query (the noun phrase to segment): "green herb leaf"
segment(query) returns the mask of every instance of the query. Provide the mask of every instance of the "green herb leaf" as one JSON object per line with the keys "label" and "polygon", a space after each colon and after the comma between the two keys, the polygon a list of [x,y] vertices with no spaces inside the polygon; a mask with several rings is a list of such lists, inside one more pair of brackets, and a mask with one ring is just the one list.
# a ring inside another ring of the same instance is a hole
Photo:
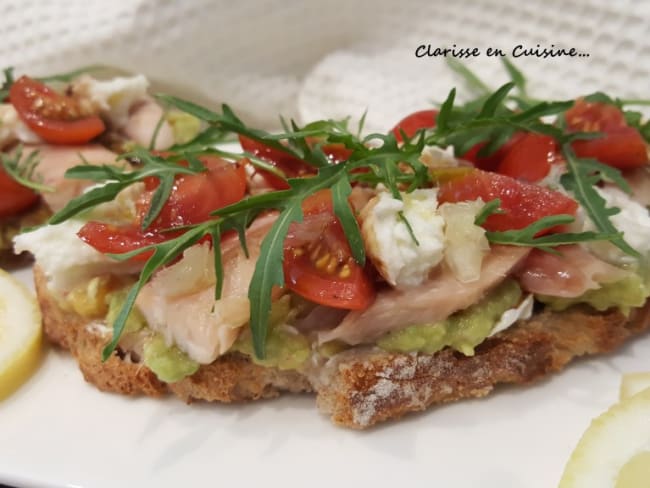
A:
{"label": "green herb leaf", "polygon": [[604,234],[617,236],[609,240],[624,252],[635,257],[640,257],[639,253],[629,245],[617,230],[609,217],[618,213],[620,209],[607,207],[605,201],[598,193],[595,188],[596,184],[605,178],[621,183],[620,173],[616,175],[615,169],[602,165],[596,161],[577,158],[569,144],[563,144],[563,150],[568,172],[561,177],[561,183],[564,188],[572,193],[585,210],[598,231]]}
{"label": "green herb leaf", "polygon": [[438,114],[436,118],[436,129],[443,132],[448,130],[448,120],[450,119],[452,110],[453,109],[456,92],[454,87],[449,93],[446,99],[441,106]]}
{"label": "green herb leaf", "polygon": [[96,72],[108,69],[105,65],[89,65],[81,68],[66,72],[48,76],[34,78],[37,80],[44,83],[59,82],[67,83],[78,77],[83,74],[89,73]]}
{"label": "green herb leaf", "polygon": [[22,185],[26,187],[41,193],[50,192],[54,192],[55,188],[42,184],[41,179],[35,176],[34,172],[40,161],[38,155],[38,151],[34,150],[25,157],[23,157],[23,146],[18,146],[12,154],[8,154],[4,153],[0,154],[0,162],[6,173],[13,179]]}
{"label": "green herb leaf", "polygon": [[359,265],[364,266],[366,260],[364,243],[359,226],[348,201],[348,198],[352,190],[348,178],[341,178],[331,187],[334,213],[338,218],[342,226],[350,247],[353,256],[355,260]]}
{"label": "green herb leaf", "polygon": [[141,226],[141,230],[145,230],[150,226],[160,213],[171,193],[173,188],[175,180],[173,174],[165,174],[159,178],[159,185],[152,196],[150,205],[146,215],[143,219]]}
{"label": "green herb leaf", "polygon": [[522,229],[497,232],[493,231],[486,231],[486,237],[491,243],[539,248],[544,251],[553,252],[552,248],[557,246],[602,240],[611,241],[620,237],[620,233],[585,232],[579,233],[555,233],[536,237],[539,233],[559,225],[571,224],[575,219],[570,215],[554,215],[545,217],[533,223]]}
{"label": "green herb leaf", "polygon": [[200,152],[207,149],[214,149],[214,145],[227,141],[231,133],[220,128],[219,127],[210,125],[197,135],[191,140],[183,144],[175,144],[168,150],[171,152],[176,152],[180,153],[185,152]]}
{"label": "green herb leaf", "polygon": [[500,210],[501,200],[497,198],[486,203],[475,217],[475,225],[480,226],[484,224],[488,217],[494,214],[501,214],[505,213],[501,208]]}
{"label": "green herb leaf", "polygon": [[523,98],[527,98],[527,93],[526,86],[527,82],[525,77],[521,71],[506,57],[501,57],[501,61],[509,75],[512,81],[515,85]]}
{"label": "green herb leaf", "polygon": [[96,187],[76,198],[68,202],[64,208],[51,217],[48,223],[53,225],[61,223],[84,211],[94,207],[102,203],[113,201],[119,192],[128,186],[128,183],[120,182],[113,182],[102,186]]}
{"label": "green herb leaf", "polygon": [[474,73],[462,63],[453,58],[446,58],[447,65],[464,79],[471,90],[480,95],[490,94],[493,90],[486,84]]}
{"label": "green herb leaf", "polygon": [[406,217],[403,211],[399,210],[401,211],[398,211],[398,216],[405,226],[408,232],[410,237],[413,241],[416,246],[420,245],[419,241],[416,236],[412,227],[409,220]]}
{"label": "green herb leaf", "polygon": [[103,348],[102,357],[105,362],[112,354],[116,348],[129,316],[140,291],[153,275],[156,270],[172,261],[184,251],[199,241],[206,231],[205,226],[197,226],[178,237],[157,245],[147,246],[129,253],[119,254],[107,254],[112,258],[122,261],[152,249],[154,254],[148,259],[141,272],[137,283],[132,286],[122,307],[113,325],[113,333],[112,340]]}
{"label": "green herb leaf", "polygon": [[296,200],[282,211],[272,228],[263,241],[260,249],[260,253],[250,285],[248,295],[251,307],[250,312],[250,326],[253,339],[253,344],[256,357],[263,360],[266,356],[266,340],[268,329],[268,324],[271,308],[271,291],[274,286],[284,286],[284,273],[281,265],[284,259],[284,241],[291,223],[302,220],[302,210],[300,201]]}
{"label": "green herb leaf", "polygon": [[220,247],[221,239],[221,230],[219,226],[214,226],[209,232],[212,239],[212,245],[214,258],[214,270],[216,279],[215,290],[215,302],[221,298],[223,288],[224,276],[221,246]]}
{"label": "green herb leaf", "polygon": [[515,84],[510,82],[502,86],[484,102],[483,106],[477,117],[480,119],[494,116],[500,106],[502,106],[510,91],[514,88]]}
{"label": "green herb leaf", "polygon": [[0,86],[0,102],[2,102],[9,97],[9,93],[11,86],[14,82],[14,77],[13,73],[14,69],[12,66],[7,68],[3,69],[4,80],[2,86]]}

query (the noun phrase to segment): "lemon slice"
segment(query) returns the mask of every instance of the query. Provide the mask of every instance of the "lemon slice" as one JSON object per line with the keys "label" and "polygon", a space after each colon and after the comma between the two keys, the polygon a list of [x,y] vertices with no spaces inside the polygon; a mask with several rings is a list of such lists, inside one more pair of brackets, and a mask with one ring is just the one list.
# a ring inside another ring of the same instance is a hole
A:
{"label": "lemon slice", "polygon": [[650,488],[650,388],[649,388],[616,404],[594,421],[583,435],[566,466],[559,488]]}
{"label": "lemon slice", "polygon": [[4,271],[0,270],[0,400],[5,398],[14,391],[29,377],[40,361],[42,336],[40,311],[34,298],[24,285]]}
{"label": "lemon slice", "polygon": [[650,373],[646,372],[644,373],[630,373],[623,375],[620,391],[620,400],[623,400],[632,396],[650,387]]}

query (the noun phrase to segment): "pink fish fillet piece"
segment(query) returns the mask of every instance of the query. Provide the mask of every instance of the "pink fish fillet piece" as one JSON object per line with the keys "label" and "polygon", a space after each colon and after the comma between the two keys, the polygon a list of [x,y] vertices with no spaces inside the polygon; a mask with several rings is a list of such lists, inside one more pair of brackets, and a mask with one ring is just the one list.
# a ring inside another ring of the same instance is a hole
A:
{"label": "pink fish fillet piece", "polygon": [[75,166],[85,164],[84,160],[92,164],[111,164],[115,163],[117,155],[99,144],[93,144],[74,146],[60,146],[44,144],[40,145],[26,145],[23,152],[26,157],[34,151],[38,151],[40,161],[36,171],[37,175],[42,178],[44,184],[54,188],[55,192],[46,192],[42,194],[46,204],[55,212],[60,210],[73,198],[81,194],[86,187],[90,186],[92,182],[85,180],[65,179],[64,175],[67,170]]}
{"label": "pink fish fillet piece", "polygon": [[380,292],[372,305],[367,310],[350,312],[336,328],[319,334],[319,342],[340,340],[352,345],[374,341],[385,333],[416,324],[434,323],[443,320],[453,313],[466,308],[477,302],[492,288],[501,282],[529,252],[528,248],[509,246],[494,246],[484,260],[479,280],[471,283],[462,283],[455,279],[450,269],[442,268],[439,274],[421,285],[407,289],[392,289]]}
{"label": "pink fish fillet piece", "polygon": [[559,255],[552,254],[538,250],[533,250],[523,263],[518,272],[518,277],[523,288],[532,293],[559,297],[572,298],[580,296],[590,289],[596,289],[600,287],[600,283],[616,281],[625,277],[628,272],[601,260],[579,245],[558,246]]}

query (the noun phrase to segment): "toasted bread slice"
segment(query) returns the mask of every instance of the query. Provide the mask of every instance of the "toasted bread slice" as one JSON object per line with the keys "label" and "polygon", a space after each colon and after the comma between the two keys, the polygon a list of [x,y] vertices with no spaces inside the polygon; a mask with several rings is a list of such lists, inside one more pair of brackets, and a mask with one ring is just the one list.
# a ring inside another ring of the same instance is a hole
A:
{"label": "toasted bread slice", "polygon": [[35,205],[15,216],[7,218],[0,219],[0,264],[4,267],[11,267],[22,264],[28,261],[26,254],[20,255],[14,254],[12,240],[22,229],[39,225],[47,221],[52,213],[41,199]]}
{"label": "toasted bread slice", "polygon": [[230,402],[273,397],[283,392],[316,392],[318,405],[336,424],[360,429],[437,404],[486,395],[499,383],[524,384],[533,382],[561,369],[576,356],[611,352],[628,339],[650,327],[650,302],[627,317],[616,311],[599,313],[587,308],[576,307],[561,313],[543,312],[489,339],[478,347],[472,358],[448,349],[434,354],[395,354],[368,347],[350,349],[333,357],[323,365],[300,372],[279,370],[255,365],[245,355],[228,354],[201,368],[193,375],[173,384],[161,383],[149,369],[118,352],[105,362],[101,362],[101,351],[108,338],[96,332],[88,321],[73,313],[64,310],[48,290],[43,273],[35,267],[36,290],[43,314],[45,333],[52,342],[70,351],[77,360],[85,379],[101,390],[131,395],[142,394],[158,396],[171,392],[188,402],[196,400]]}

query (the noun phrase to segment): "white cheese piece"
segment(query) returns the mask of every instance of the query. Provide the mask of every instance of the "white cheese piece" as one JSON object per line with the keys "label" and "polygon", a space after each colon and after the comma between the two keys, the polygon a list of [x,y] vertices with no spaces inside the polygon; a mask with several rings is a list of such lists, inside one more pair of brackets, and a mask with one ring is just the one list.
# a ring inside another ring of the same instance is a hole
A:
{"label": "white cheese piece", "polygon": [[[381,192],[372,203],[368,205],[364,214],[362,227],[369,254],[373,261],[388,283],[397,287],[409,287],[418,285],[426,279],[430,271],[440,263],[443,258],[444,238],[444,220],[437,212],[437,189],[420,189],[408,194],[402,194],[403,201],[397,199],[387,192]],[[409,223],[419,245],[415,243],[406,225],[399,215],[400,211]]]}
{"label": "white cheese piece", "polygon": [[117,129],[125,126],[129,118],[129,111],[136,102],[147,99],[148,79],[143,75],[138,75],[131,77],[117,77],[110,80],[100,81],[86,75],[76,80],[73,88],[75,93],[82,97],[86,97],[101,110],[102,114],[109,119]]}
{"label": "white cheese piece", "polygon": [[443,149],[437,146],[425,146],[421,153],[420,160],[425,165],[430,168],[435,168],[456,167],[460,164],[454,155],[454,150],[453,146],[448,146],[447,148]]}
{"label": "white cheese piece", "polygon": [[533,312],[534,298],[532,294],[529,294],[517,307],[505,311],[497,323],[496,323],[488,337],[491,337],[507,329],[518,321],[521,320],[526,320],[530,318]]}
{"label": "white cheese piece", "polygon": [[[643,206],[617,187],[610,186],[603,188],[596,187],[597,192],[606,201],[607,207],[616,207],[620,209],[619,213],[612,215],[610,219],[616,228],[623,233],[623,237],[628,244],[644,256],[650,254],[650,213],[647,208]],[[624,253],[609,242],[595,242],[588,245],[592,252],[606,261],[617,263],[626,263],[633,262],[634,258]],[[583,230],[595,230],[594,226],[590,219],[586,218],[584,223]]]}
{"label": "white cheese piece", "polygon": [[14,249],[18,252],[28,251],[34,255],[38,266],[42,269],[47,279],[50,290],[57,293],[64,294],[78,285],[89,281],[92,277],[107,273],[118,274],[125,274],[137,272],[141,268],[140,264],[114,261],[81,240],[76,234],[85,223],[79,220],[69,220],[60,224],[43,226],[30,232],[20,234],[14,238]]}
{"label": "white cheese piece", "polygon": [[39,136],[34,133],[23,123],[13,105],[9,104],[0,104],[0,148],[16,141],[29,144],[36,144],[42,142]]}

